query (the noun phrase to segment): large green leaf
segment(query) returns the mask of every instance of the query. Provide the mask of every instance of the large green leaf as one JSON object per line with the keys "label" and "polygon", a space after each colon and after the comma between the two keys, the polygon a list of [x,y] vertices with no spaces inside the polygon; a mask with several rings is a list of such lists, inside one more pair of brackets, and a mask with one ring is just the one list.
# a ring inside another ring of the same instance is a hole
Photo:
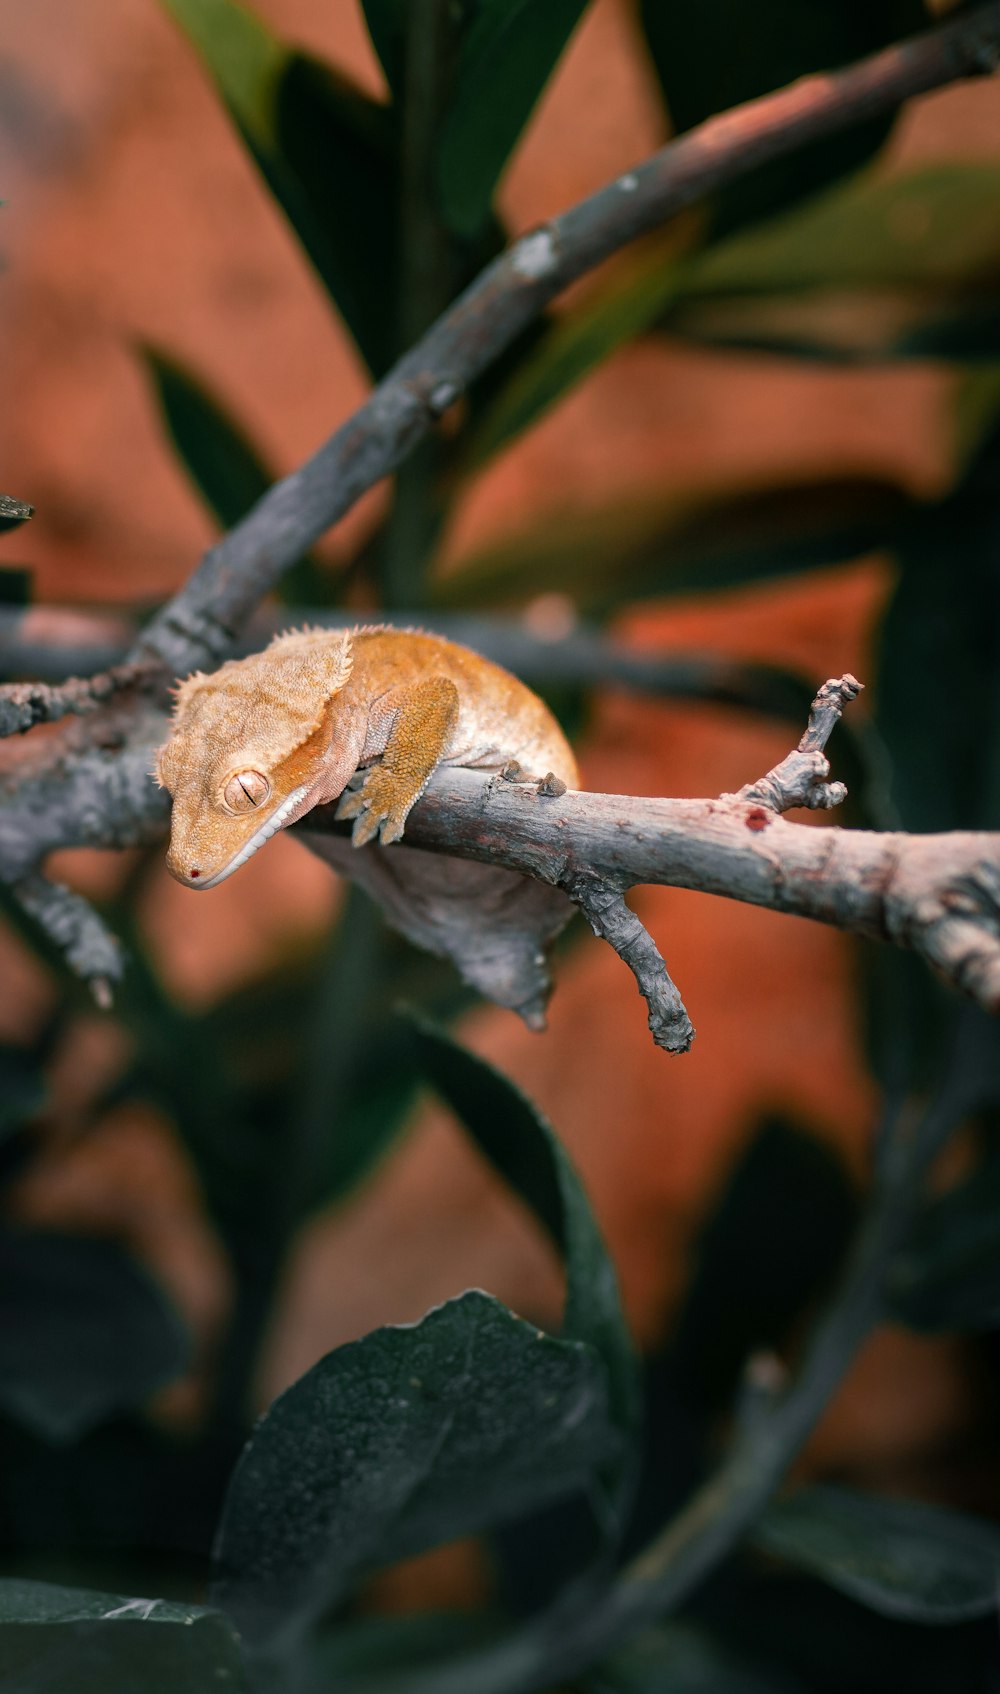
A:
{"label": "large green leaf", "polygon": [[126,1252],[110,1242],[45,1233],[25,1233],[0,1231],[0,1411],[53,1442],[71,1441],[116,1412],[142,1404],[154,1391],[182,1373],[189,1361],[191,1339],[159,1289]]}
{"label": "large green leaf", "polygon": [[18,1694],[238,1694],[245,1686],[239,1643],[229,1622],[215,1610],[160,1600],[131,1598],[16,1579],[0,1580],[0,1686]]}
{"label": "large green leaf", "polygon": [[397,354],[394,280],[397,251],[397,181],[394,128],[390,113],[328,67],[296,51],[267,30],[251,11],[233,0],[162,0],[163,5],[192,40],[261,172],[342,315],[370,368],[381,375]]}
{"label": "large green leaf", "polygon": [[[929,22],[921,0],[864,0],[850,5],[841,0],[761,0],[749,7],[741,0],[697,0],[697,4],[677,4],[675,0],[642,0],[641,15],[651,54],[676,128],[683,132],[710,116],[790,83],[805,74],[846,64]],[[728,230],[766,216],[858,167],[879,147],[891,126],[892,118],[879,117],[812,144],[760,168],[716,198],[715,228]]]}
{"label": "large green leaf", "polygon": [[444,609],[523,604],[546,592],[564,593],[583,611],[601,615],[630,600],[720,589],[844,562],[891,544],[916,507],[901,489],[878,477],[834,478],[760,488],[719,487],[654,503],[612,507],[550,519],[464,561],[431,584],[431,605]]}
{"label": "large green leaf", "polygon": [[638,1385],[635,1355],[623,1316],[615,1272],[602,1239],[585,1190],[559,1138],[535,1105],[505,1076],[424,1018],[412,1021],[420,1066],[431,1084],[458,1117],[482,1153],[535,1214],[552,1239],[566,1265],[567,1293],[562,1332],[566,1338],[587,1343],[597,1351],[607,1369],[611,1407],[624,1432],[633,1430],[638,1416]]}
{"label": "large green leaf", "polygon": [[461,38],[453,91],[438,143],[438,186],[445,218],[458,234],[472,237],[487,224],[494,185],[538,98],[587,5],[588,0],[479,0],[467,9],[468,25]]}
{"label": "large green leaf", "polygon": [[590,1346],[549,1338],[485,1294],[471,1291],[432,1311],[418,1325],[382,1329],[330,1353],[273,1404],[248,1444],[233,1476],[219,1532],[215,1595],[248,1636],[264,1642],[295,1634],[351,1589],[365,1571],[459,1535],[475,1532],[587,1487],[620,1450],[620,1438],[610,1419],[604,1367]]}
{"label": "large green leaf", "polygon": [[943,1624],[995,1614],[1000,1573],[1000,1524],[912,1501],[880,1498],[843,1488],[824,1486],[807,1488],[771,1507],[753,1534],[757,1547],[815,1574],[841,1592],[884,1615],[927,1624]]}

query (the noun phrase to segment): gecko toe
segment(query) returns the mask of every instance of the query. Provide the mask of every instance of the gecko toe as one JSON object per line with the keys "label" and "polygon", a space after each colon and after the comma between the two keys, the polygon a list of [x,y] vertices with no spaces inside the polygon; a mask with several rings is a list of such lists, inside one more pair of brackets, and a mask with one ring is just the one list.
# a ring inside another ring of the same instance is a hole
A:
{"label": "gecko toe", "polygon": [[340,798],[334,816],[338,820],[347,820],[360,817],[366,803],[363,793],[357,789],[353,790],[345,789]]}
{"label": "gecko toe", "polygon": [[385,814],[374,813],[369,810],[365,814],[357,816],[352,832],[352,845],[357,848],[368,844],[377,837]]}

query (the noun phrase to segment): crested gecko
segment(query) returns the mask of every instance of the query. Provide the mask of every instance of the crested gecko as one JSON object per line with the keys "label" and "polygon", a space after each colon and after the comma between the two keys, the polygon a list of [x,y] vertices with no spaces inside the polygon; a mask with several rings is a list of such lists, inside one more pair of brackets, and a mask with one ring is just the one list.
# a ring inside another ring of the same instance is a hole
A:
{"label": "crested gecko", "polygon": [[551,713],[530,689],[506,671],[461,645],[429,633],[373,625],[345,632],[309,629],[278,635],[264,651],[179,683],[169,738],[157,753],[155,777],[173,798],[167,866],[173,876],[193,890],[214,888],[246,862],[273,834],[339,797],[336,816],[353,820],[351,840],[303,829],[299,838],[340,872],[363,884],[395,926],[419,945],[452,958],[466,980],[540,1029],[549,988],[544,946],[562,929],[572,910],[563,892],[505,869],[414,848],[389,848],[403,837],[407,816],[439,765],[496,771],[514,759],[534,773],[551,772],[569,787],[578,783],[574,755]]}

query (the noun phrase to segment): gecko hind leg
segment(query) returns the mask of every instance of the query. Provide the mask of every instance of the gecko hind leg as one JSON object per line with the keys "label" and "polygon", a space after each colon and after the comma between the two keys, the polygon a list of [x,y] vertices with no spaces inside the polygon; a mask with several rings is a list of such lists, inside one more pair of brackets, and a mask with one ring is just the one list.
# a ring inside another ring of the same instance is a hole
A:
{"label": "gecko hind leg", "polygon": [[384,704],[394,717],[382,759],[363,775],[359,785],[345,788],[334,815],[339,819],[353,819],[352,844],[358,848],[378,838],[385,846],[400,839],[408,815],[443,756],[458,718],[459,698],[455,683],[443,676],[431,676],[414,685],[401,687]]}

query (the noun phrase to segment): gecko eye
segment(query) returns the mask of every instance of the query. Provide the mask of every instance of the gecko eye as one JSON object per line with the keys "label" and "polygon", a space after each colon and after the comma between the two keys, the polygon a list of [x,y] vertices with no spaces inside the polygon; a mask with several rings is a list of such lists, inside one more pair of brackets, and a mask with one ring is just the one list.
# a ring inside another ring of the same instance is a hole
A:
{"label": "gecko eye", "polygon": [[243,813],[256,809],[266,801],[271,791],[270,781],[261,773],[253,770],[246,770],[235,773],[227,782],[223,794],[224,805],[232,812]]}

